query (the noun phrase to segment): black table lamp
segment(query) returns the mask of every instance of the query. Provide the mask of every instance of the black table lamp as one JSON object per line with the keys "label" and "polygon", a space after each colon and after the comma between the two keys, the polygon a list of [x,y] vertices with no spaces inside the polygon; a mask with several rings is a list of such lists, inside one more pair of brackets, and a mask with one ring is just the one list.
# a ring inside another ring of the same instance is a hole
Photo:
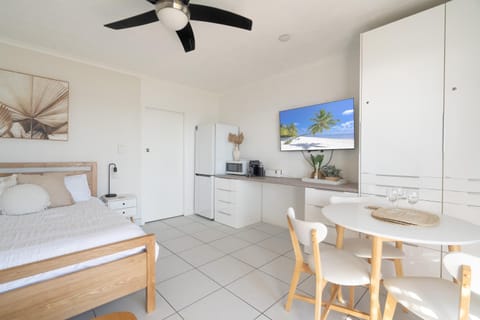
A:
{"label": "black table lamp", "polygon": [[117,165],[114,163],[109,163],[108,168],[108,194],[107,194],[104,196],[109,198],[113,197],[115,197],[118,195],[110,192],[111,176],[111,168],[113,165],[113,172],[117,172]]}

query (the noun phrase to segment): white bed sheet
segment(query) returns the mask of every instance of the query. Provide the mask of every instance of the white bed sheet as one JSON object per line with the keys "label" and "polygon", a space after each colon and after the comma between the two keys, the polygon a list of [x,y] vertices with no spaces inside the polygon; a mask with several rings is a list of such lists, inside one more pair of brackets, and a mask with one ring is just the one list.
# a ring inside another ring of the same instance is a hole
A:
{"label": "white bed sheet", "polygon": [[[141,228],[109,209],[97,198],[92,198],[88,201],[77,203],[71,206],[51,209],[36,213],[19,216],[10,216],[0,215],[0,269],[4,269],[99,246],[144,235],[146,234]],[[30,277],[6,283],[0,285],[0,293],[30,284],[53,278],[65,274],[103,263],[115,260],[145,250],[141,248],[136,248],[112,255],[103,257]],[[156,258],[158,255],[158,245],[156,245]]]}

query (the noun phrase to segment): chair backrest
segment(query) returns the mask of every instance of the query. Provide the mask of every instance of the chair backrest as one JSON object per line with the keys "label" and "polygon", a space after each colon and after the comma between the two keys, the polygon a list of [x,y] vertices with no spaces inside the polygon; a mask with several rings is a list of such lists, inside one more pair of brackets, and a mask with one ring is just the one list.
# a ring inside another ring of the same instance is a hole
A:
{"label": "chair backrest", "polygon": [[468,265],[471,269],[471,291],[475,292],[476,294],[480,294],[480,257],[473,256],[469,254],[461,252],[454,252],[446,255],[444,259],[444,264],[449,274],[460,282],[461,282],[462,278],[461,271],[463,265]]}
{"label": "chair backrest", "polygon": [[322,223],[318,222],[308,222],[296,219],[295,216],[295,212],[293,208],[288,208],[287,215],[291,222],[293,226],[296,235],[299,242],[305,246],[311,246],[311,231],[315,229],[317,233],[317,243],[321,242],[326,238],[328,230],[326,226]]}

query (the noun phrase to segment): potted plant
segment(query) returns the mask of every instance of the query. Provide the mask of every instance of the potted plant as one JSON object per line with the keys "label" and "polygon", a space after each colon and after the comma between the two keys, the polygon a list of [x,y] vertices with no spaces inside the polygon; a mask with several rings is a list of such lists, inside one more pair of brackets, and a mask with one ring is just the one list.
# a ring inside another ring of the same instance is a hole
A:
{"label": "potted plant", "polygon": [[323,154],[319,154],[315,155],[314,154],[310,154],[310,161],[308,161],[314,170],[312,173],[311,177],[315,179],[317,179],[321,178],[321,174],[320,170],[319,170],[323,161],[324,157],[324,155]]}
{"label": "potted plant", "polygon": [[228,138],[228,140],[229,142],[234,144],[233,157],[236,161],[240,160],[240,154],[239,145],[243,143],[244,137],[244,136],[243,132],[241,132],[238,134],[229,133]]}
{"label": "potted plant", "polygon": [[322,174],[324,175],[326,180],[335,181],[337,181],[341,179],[340,173],[341,171],[341,169],[336,168],[335,165],[325,165],[327,166],[323,166],[321,169]]}

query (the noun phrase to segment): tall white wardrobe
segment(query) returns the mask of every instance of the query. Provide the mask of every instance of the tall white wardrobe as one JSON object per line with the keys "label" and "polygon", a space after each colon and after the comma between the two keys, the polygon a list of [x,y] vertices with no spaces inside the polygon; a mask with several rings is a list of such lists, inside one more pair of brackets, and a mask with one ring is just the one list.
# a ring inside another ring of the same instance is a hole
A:
{"label": "tall white wardrobe", "polygon": [[[360,190],[361,194],[385,196],[387,188],[398,187],[418,191],[421,199],[415,208],[457,217],[480,225],[480,27],[480,0],[453,0],[444,4],[368,32],[361,35],[360,161]],[[441,272],[441,258],[447,249],[434,246],[423,246],[407,245],[406,250],[405,274],[439,276]],[[480,245],[462,248],[480,256]]]}

